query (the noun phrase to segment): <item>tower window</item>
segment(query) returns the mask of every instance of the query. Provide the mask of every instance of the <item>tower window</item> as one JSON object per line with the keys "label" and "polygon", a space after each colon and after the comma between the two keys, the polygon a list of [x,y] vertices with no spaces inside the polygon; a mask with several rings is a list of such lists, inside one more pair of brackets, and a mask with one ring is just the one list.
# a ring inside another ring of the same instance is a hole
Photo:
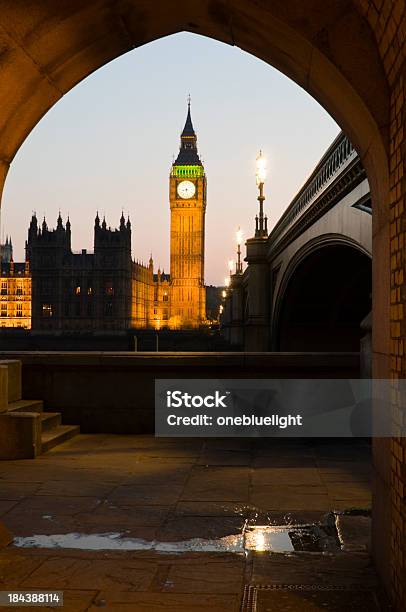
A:
{"label": "tower window", "polygon": [[45,317],[51,317],[53,316],[52,305],[50,304],[43,304],[42,307],[42,316]]}
{"label": "tower window", "polygon": [[81,287],[79,286],[80,285],[76,286],[75,290],[75,294],[78,295],[80,295],[81,291]]}

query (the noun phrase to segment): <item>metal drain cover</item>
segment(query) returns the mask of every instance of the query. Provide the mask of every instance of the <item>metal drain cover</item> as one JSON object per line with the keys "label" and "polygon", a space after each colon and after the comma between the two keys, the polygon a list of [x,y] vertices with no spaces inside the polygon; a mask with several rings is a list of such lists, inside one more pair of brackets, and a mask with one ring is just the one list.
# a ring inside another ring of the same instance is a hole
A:
{"label": "metal drain cover", "polygon": [[349,587],[313,585],[247,585],[245,589],[241,612],[349,612],[380,612],[382,609],[379,604],[376,592],[357,586]]}

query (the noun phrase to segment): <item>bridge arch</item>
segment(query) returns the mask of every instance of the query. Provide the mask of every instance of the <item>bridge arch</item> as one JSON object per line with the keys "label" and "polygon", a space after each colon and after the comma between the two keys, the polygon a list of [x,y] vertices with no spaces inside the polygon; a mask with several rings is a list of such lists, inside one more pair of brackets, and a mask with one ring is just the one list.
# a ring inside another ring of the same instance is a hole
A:
{"label": "bridge arch", "polygon": [[358,351],[361,334],[360,323],[372,308],[372,268],[371,255],[366,248],[348,237],[337,234],[326,234],[308,242],[295,254],[288,266],[280,283],[274,304],[271,342],[275,350],[288,351]]}

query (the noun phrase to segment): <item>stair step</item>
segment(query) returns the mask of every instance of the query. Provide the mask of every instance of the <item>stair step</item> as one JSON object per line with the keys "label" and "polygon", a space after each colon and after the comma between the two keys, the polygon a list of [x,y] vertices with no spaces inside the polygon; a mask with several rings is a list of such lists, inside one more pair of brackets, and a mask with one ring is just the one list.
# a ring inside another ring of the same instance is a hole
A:
{"label": "stair step", "polygon": [[41,415],[41,422],[42,432],[48,431],[61,425],[61,413],[55,412],[43,412]]}
{"label": "stair step", "polygon": [[64,425],[60,425],[48,431],[43,432],[41,437],[42,445],[42,454],[48,451],[54,447],[66,441],[71,438],[80,433],[80,426]]}
{"label": "stair step", "polygon": [[18,401],[12,402],[8,405],[8,412],[43,412],[43,400],[19,400]]}

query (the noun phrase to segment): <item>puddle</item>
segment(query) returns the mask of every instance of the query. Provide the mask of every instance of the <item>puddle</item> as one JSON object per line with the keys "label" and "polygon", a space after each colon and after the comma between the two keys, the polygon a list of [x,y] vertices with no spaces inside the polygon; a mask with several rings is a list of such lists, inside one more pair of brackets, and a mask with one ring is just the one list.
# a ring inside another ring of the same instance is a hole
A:
{"label": "puddle", "polygon": [[25,548],[47,548],[95,550],[140,551],[154,551],[162,553],[183,553],[192,552],[235,553],[242,554],[255,551],[260,552],[288,553],[296,551],[314,551],[337,550],[337,542],[335,536],[331,536],[326,530],[319,526],[314,525],[302,526],[285,526],[262,526],[248,527],[241,533],[214,539],[197,538],[174,542],[148,541],[143,539],[126,537],[121,533],[116,532],[112,533],[89,534],[77,533],[46,535],[34,535],[30,537],[19,537],[14,539],[13,546]]}

